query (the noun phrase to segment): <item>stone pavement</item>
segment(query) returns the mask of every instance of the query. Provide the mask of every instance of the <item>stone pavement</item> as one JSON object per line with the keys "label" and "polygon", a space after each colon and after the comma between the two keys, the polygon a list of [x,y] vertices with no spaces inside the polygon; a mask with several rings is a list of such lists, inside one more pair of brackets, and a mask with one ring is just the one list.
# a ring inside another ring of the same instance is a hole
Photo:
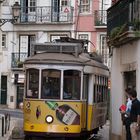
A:
{"label": "stone pavement", "polygon": [[23,122],[23,119],[15,118],[11,118],[10,124],[10,128],[9,131],[7,131],[6,135],[5,133],[3,137],[1,136],[0,135],[0,140],[9,140],[10,135],[11,137],[12,131],[13,129],[18,126],[19,128],[19,126],[23,126],[21,122]]}
{"label": "stone pavement", "polygon": [[109,137],[110,133],[109,135],[110,126],[110,122],[108,120],[105,125],[104,125],[102,129],[100,129],[99,133],[100,137],[101,135],[100,140],[110,140]]}
{"label": "stone pavement", "polygon": [[[12,131],[13,129],[20,126],[21,127],[23,127],[23,114],[22,110],[18,109],[9,109],[5,106],[0,105],[0,114],[4,116],[7,114],[10,114],[10,125],[9,130],[8,130],[8,126],[6,130],[8,131],[6,131],[5,130],[6,126],[5,123],[3,128],[2,125],[2,119],[0,119],[1,123],[0,121],[0,140],[9,140],[10,135],[11,137]],[[3,137],[2,135],[2,130],[6,132],[6,133],[5,132]],[[9,121],[9,117],[7,120]]]}
{"label": "stone pavement", "polygon": [[105,125],[101,128],[100,129],[97,135],[93,135],[87,140],[110,140],[109,136],[110,134],[109,135],[110,128],[110,124],[109,120],[108,120]]}

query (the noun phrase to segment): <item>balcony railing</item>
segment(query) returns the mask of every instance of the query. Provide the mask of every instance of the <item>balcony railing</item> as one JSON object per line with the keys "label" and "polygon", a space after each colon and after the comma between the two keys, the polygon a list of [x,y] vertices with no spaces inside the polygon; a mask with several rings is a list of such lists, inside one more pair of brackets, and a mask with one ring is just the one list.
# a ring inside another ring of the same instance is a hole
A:
{"label": "balcony railing", "polygon": [[123,33],[125,32],[134,29],[132,30],[136,31],[140,30],[140,1],[138,0],[120,0],[110,8],[107,11],[107,32],[108,36],[110,36],[114,33],[112,32],[117,32],[118,29],[118,34]]}
{"label": "balcony railing", "polygon": [[21,7],[20,12],[21,10],[20,14],[19,23],[72,23],[73,21],[73,7],[69,6],[55,7],[49,6],[46,6],[42,7]]}
{"label": "balcony railing", "polygon": [[107,11],[103,10],[96,10],[95,13],[95,26],[107,26]]}
{"label": "balcony railing", "polygon": [[23,67],[23,63],[26,58],[27,58],[28,54],[26,53],[12,53],[12,57],[11,62],[12,60],[11,64],[11,68],[22,68]]}

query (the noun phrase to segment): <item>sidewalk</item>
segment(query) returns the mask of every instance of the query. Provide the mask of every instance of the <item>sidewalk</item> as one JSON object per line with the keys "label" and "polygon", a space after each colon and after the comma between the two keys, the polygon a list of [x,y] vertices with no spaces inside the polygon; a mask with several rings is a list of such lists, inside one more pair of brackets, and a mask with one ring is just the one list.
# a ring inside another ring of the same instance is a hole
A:
{"label": "sidewalk", "polygon": [[104,125],[102,129],[101,128],[99,132],[100,138],[100,140],[110,140],[109,137],[109,136],[110,122],[108,120],[105,125]]}
{"label": "sidewalk", "polygon": [[[7,133],[3,136],[4,137],[0,136],[0,140],[9,140],[10,135],[11,137],[12,131],[15,127],[19,126],[19,122],[23,122],[23,119],[18,119],[20,118],[16,119],[18,118],[11,118],[10,124],[10,128],[8,132],[7,130]],[[21,123],[20,124],[21,126]],[[23,125],[22,124],[22,126],[23,126]]]}
{"label": "sidewalk", "polygon": [[92,134],[94,135],[90,135],[92,136],[87,140],[110,140],[109,135],[110,126],[110,122],[108,119],[106,123],[102,128],[101,127],[97,135]]}
{"label": "sidewalk", "polygon": [[[12,133],[12,129],[13,130],[16,128],[21,129],[19,128],[23,128],[23,114],[22,110],[18,109],[8,109],[8,108],[4,106],[0,106],[0,114],[10,114],[11,118],[10,116],[10,125],[9,132],[7,129],[6,134],[3,135],[5,136],[0,135],[0,140],[9,140],[10,137]],[[0,132],[2,132],[2,123],[0,126]],[[5,126],[4,124],[4,128],[5,130]]]}

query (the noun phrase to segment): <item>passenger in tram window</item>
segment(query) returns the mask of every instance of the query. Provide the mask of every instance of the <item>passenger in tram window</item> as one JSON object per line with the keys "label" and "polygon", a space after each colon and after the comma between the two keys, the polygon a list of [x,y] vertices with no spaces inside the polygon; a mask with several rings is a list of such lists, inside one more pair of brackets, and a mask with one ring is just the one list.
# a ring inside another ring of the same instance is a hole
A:
{"label": "passenger in tram window", "polygon": [[29,89],[27,92],[27,96],[30,97],[32,97],[32,93],[33,95],[32,90]]}
{"label": "passenger in tram window", "polygon": [[60,94],[60,83],[58,79],[54,79],[56,80],[52,81],[52,87],[51,85],[52,89],[52,93],[55,98],[59,98]]}
{"label": "passenger in tram window", "polygon": [[127,88],[125,91],[126,97],[127,97],[126,110],[121,110],[120,108],[120,111],[123,123],[125,125],[126,133],[126,140],[132,140],[131,136],[130,127],[131,122],[130,119],[130,114],[132,102],[130,98],[130,95],[129,95],[131,91],[131,88]]}
{"label": "passenger in tram window", "polygon": [[71,99],[72,97],[71,89],[70,89],[69,85],[66,85],[65,89],[64,87],[63,98],[66,99]]}
{"label": "passenger in tram window", "polygon": [[43,88],[43,96],[41,97],[45,98],[49,96],[51,96],[51,91],[50,84],[48,83],[44,83]]}
{"label": "passenger in tram window", "polygon": [[64,91],[63,94],[63,98],[66,99],[71,99],[72,98],[72,94]]}
{"label": "passenger in tram window", "polygon": [[27,93],[27,97],[32,98],[37,98],[38,96],[38,89],[29,89]]}
{"label": "passenger in tram window", "polygon": [[102,102],[102,92],[100,90],[97,94],[97,102]]}

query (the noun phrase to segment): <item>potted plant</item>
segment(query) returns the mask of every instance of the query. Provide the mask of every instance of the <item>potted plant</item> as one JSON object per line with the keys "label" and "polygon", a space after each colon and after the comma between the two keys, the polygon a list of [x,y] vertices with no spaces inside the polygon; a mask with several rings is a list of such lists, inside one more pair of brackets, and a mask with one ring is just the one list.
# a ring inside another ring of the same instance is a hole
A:
{"label": "potted plant", "polygon": [[18,60],[17,63],[18,68],[22,68],[23,66],[23,62]]}

